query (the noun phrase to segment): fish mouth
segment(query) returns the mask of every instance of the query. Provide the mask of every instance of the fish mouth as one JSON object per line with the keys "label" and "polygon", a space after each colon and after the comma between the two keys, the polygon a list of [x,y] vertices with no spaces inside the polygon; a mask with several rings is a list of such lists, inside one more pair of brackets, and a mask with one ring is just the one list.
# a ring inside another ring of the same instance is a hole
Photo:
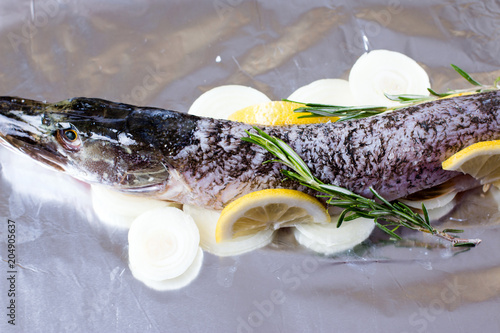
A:
{"label": "fish mouth", "polygon": [[47,149],[47,146],[44,147],[39,145],[34,141],[27,139],[27,137],[23,137],[22,140],[13,135],[2,136],[0,138],[0,144],[8,149],[8,150],[28,156],[41,164],[57,171],[65,171],[66,159],[51,149]]}
{"label": "fish mouth", "polygon": [[25,155],[27,155],[45,166],[58,171],[64,171],[67,164],[67,158],[57,151],[57,146],[52,135],[43,131],[42,126],[38,126],[35,118],[39,118],[39,124],[41,124],[41,119],[42,115],[26,117],[20,115],[18,111],[10,111],[2,107],[0,110],[0,144],[10,150]]}

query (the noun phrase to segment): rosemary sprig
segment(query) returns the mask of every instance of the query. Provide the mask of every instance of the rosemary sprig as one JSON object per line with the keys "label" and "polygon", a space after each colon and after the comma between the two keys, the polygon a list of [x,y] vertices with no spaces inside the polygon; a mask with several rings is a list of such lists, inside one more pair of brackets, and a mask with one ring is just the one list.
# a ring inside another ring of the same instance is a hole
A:
{"label": "rosemary sprig", "polygon": [[[309,115],[299,116],[299,118],[304,118],[321,116],[332,117],[338,117],[338,121],[345,121],[369,117],[394,109],[386,106],[349,106],[329,105],[309,103],[302,103],[304,106],[294,109],[294,112],[303,113],[310,113]],[[284,101],[297,102],[285,99]]]}
{"label": "rosemary sprig", "polygon": [[[295,108],[294,112],[304,113],[302,112],[310,112],[311,114],[298,117],[300,118],[304,118],[321,116],[332,117],[338,117],[342,121],[369,117],[375,115],[385,112],[390,108],[383,106],[348,106],[328,105],[322,104],[308,103],[303,106],[296,109]],[[284,101],[294,102],[286,99]]]}
{"label": "rosemary sprig", "polygon": [[314,176],[309,168],[293,149],[280,139],[271,136],[255,126],[256,134],[247,131],[248,137],[241,137],[242,140],[259,145],[278,158],[266,162],[278,162],[287,166],[292,170],[280,170],[284,175],[298,182],[303,185],[327,195],[329,204],[343,209],[338,221],[337,228],[345,221],[349,221],[359,217],[372,218],[376,226],[397,240],[402,238],[394,232],[402,227],[431,234],[451,242],[455,246],[474,246],[480,243],[481,239],[465,239],[452,236],[447,232],[457,233],[462,230],[437,230],[431,226],[425,205],[422,205],[423,217],[401,202],[389,202],[380,195],[372,188],[369,188],[377,200],[366,198],[342,187],[330,184],[326,184]]}
{"label": "rosemary sprig", "polygon": [[457,66],[453,64],[451,64],[451,67],[457,72],[470,83],[475,86],[483,86],[483,85],[475,80],[467,73]]}
{"label": "rosemary sprig", "polygon": [[383,94],[389,99],[393,101],[396,101],[405,104],[413,104],[420,103],[428,101],[435,99],[435,97],[426,95],[417,95],[409,94],[395,95],[385,94],[387,93]]}
{"label": "rosemary sprig", "polygon": [[[500,81],[500,77],[495,81],[492,87],[483,85],[475,80],[467,73],[456,65],[451,64],[452,68],[476,88],[463,90],[452,90],[445,93],[439,93],[428,87],[429,95],[422,95],[404,94],[398,95],[384,94],[390,100],[399,102],[403,105],[392,106],[394,107],[367,105],[369,106],[344,106],[309,103],[300,103],[302,106],[294,110],[294,112],[303,113],[311,113],[298,118],[302,118],[322,116],[333,117],[339,117],[338,121],[343,121],[364,118],[405,107],[411,104],[416,104],[450,96],[458,93],[467,92],[480,92],[495,89],[497,89],[497,85]],[[294,102],[289,100],[284,101]]]}

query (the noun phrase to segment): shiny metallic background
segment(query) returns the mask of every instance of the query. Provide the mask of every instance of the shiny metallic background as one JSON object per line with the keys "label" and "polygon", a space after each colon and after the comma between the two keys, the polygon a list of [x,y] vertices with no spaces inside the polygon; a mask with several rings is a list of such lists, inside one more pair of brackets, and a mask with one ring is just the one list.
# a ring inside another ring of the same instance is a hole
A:
{"label": "shiny metallic background", "polygon": [[[16,220],[18,274],[16,282],[16,327],[7,324],[7,264],[1,263],[0,280],[0,332],[447,332],[500,331],[500,216],[497,205],[479,194],[466,198],[454,220],[443,223],[466,228],[467,236],[483,238],[481,246],[463,253],[426,245],[431,239],[407,232],[407,241],[395,244],[377,232],[369,243],[337,258],[323,258],[297,248],[285,233],[277,243],[265,249],[237,257],[220,258],[207,254],[198,280],[186,288],[173,292],[154,292],[133,278],[128,268],[126,232],[101,225],[93,213],[87,185],[47,170],[0,148],[0,257],[7,260],[7,219]],[[91,0],[1,0],[0,5],[0,94],[55,101],[77,96],[99,97],[123,102],[168,108],[185,111],[204,90],[224,84],[241,84],[255,87],[274,99],[284,98],[299,87],[321,78],[345,78],[354,62],[364,51],[383,48],[406,53],[425,67],[436,91],[468,86],[448,65],[457,64],[480,81],[491,83],[500,73],[500,5],[498,1],[390,0],[354,1],[256,1],[234,0],[187,1]]]}

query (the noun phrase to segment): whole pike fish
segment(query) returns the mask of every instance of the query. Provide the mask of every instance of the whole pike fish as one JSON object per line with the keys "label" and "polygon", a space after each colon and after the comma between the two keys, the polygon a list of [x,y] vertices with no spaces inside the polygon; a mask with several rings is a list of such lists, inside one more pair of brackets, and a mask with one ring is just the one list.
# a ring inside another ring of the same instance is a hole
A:
{"label": "whole pike fish", "polygon": [[[300,188],[296,182],[285,180],[279,171],[282,166],[276,163],[262,164],[273,157],[265,149],[240,140],[252,126],[241,123],[199,117],[173,111],[149,107],[140,107],[91,98],[75,98],[52,104],[13,97],[0,97],[0,135],[2,143],[44,164],[89,183],[98,183],[125,192],[216,209],[220,209],[237,197],[255,190],[280,187]],[[261,128],[288,143],[304,160],[316,176],[324,182],[341,186],[363,195],[370,196],[370,186],[390,201],[444,183],[459,174],[441,169],[441,162],[466,146],[481,141],[500,139],[500,91],[490,91],[473,95],[444,99],[412,106],[369,118],[333,123],[268,127]]]}

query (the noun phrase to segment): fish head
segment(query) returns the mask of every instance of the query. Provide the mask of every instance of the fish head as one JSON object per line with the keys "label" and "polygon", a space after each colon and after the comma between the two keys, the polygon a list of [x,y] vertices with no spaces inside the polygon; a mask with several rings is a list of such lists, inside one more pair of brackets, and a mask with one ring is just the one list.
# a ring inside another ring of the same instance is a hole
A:
{"label": "fish head", "polygon": [[134,106],[111,102],[99,99],[75,98],[52,104],[30,100],[2,96],[0,100],[0,142],[11,149],[29,156],[43,165],[68,174],[87,183],[96,183],[113,187],[120,190],[137,191],[147,191],[162,187],[169,174],[168,169],[159,154],[141,137],[135,136],[128,131],[129,115],[134,112]]}

